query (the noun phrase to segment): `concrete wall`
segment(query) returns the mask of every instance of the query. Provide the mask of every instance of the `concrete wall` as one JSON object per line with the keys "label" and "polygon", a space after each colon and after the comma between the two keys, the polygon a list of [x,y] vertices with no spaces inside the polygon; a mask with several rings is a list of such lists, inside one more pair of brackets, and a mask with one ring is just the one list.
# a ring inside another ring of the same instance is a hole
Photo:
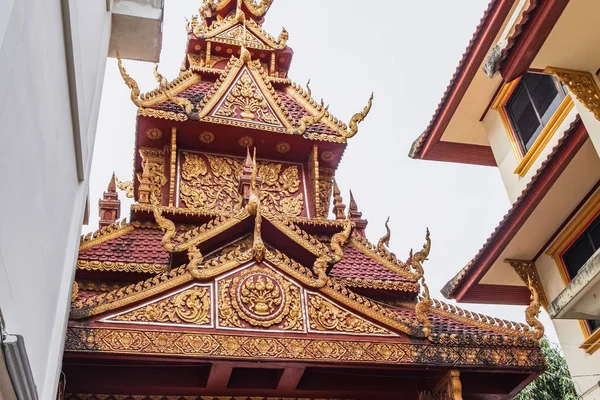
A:
{"label": "concrete wall", "polygon": [[[490,109],[483,122],[504,184],[511,203],[515,201],[552,150],[564,132],[573,121],[578,113],[582,114],[582,118],[587,127],[600,135],[600,123],[588,112],[584,118],[581,104],[575,99],[575,105],[525,175],[521,177],[514,172],[520,161],[513,148],[508,134],[497,111]],[[578,320],[552,320],[568,365],[579,393],[585,392],[600,380],[600,371],[600,351],[590,355],[578,347],[586,340]],[[550,302],[563,290],[565,286],[556,263],[550,256],[542,254],[536,262],[537,267],[543,287]],[[600,388],[592,391],[586,396],[584,400],[600,400]],[[598,151],[600,139],[595,140],[591,134],[593,143]],[[594,129],[587,124],[598,124]],[[582,198],[586,193],[581,193]]]}
{"label": "concrete wall", "polygon": [[[104,1],[74,0],[57,1],[3,0],[0,4],[0,130],[0,256],[0,304],[8,332],[23,335],[40,399],[54,399],[60,370],[60,364],[76,257],[86,198],[89,172],[110,33],[111,18]],[[63,11],[70,17],[64,22],[71,28],[70,37],[65,37]]]}

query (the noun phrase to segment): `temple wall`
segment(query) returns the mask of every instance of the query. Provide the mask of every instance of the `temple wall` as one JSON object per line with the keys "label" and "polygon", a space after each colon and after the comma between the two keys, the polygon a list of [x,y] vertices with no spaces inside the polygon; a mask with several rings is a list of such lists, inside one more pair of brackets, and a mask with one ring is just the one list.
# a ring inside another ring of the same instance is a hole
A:
{"label": "temple wall", "polygon": [[[65,40],[61,2],[25,0],[0,2],[0,157],[0,273],[0,304],[8,333],[23,335],[33,375],[40,399],[54,398],[61,367],[60,362],[71,292],[71,286],[87,194],[89,172],[110,33],[111,17],[104,1],[67,1],[70,13],[73,64],[75,68],[69,71],[66,53],[71,45]],[[77,103],[78,115],[72,113],[71,97]]]}
{"label": "temple wall", "polygon": [[515,173],[515,171],[520,161],[514,149],[506,129],[498,112],[494,110],[489,110],[483,121],[495,159],[510,201],[512,203],[516,200],[551,152],[569,126],[574,120],[577,114],[576,107],[573,107],[542,150],[526,173],[522,177]]}

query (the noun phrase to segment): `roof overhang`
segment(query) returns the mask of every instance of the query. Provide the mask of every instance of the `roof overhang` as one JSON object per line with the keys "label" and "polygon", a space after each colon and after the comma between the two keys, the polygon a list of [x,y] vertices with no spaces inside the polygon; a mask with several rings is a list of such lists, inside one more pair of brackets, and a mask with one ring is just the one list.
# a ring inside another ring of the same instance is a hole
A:
{"label": "roof overhang", "polygon": [[[465,302],[529,305],[529,292],[524,283],[505,260],[509,259],[526,260],[534,260],[547,245],[552,236],[569,217],[571,212],[600,179],[600,161],[581,120],[577,118],[570,126],[508,212],[479,252],[459,273],[446,284],[442,291],[445,297]],[[493,289],[505,289],[508,284],[514,291],[498,290]]]}
{"label": "roof overhang", "polygon": [[453,76],[431,121],[425,130],[413,144],[409,154],[411,158],[493,166],[497,165],[489,146],[483,125],[480,120],[488,105],[484,98],[492,99],[501,81],[500,76],[492,79],[486,76],[482,69],[489,51],[506,25],[517,2],[511,1],[495,0],[490,3]]}

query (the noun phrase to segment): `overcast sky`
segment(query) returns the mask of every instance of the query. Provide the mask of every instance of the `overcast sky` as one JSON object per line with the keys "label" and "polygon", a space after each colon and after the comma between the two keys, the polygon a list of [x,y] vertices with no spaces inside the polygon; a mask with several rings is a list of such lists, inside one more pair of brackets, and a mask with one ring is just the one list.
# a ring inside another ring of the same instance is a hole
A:
{"label": "overcast sky", "polygon": [[[284,25],[290,35],[288,44],[295,52],[288,77],[303,86],[310,77],[313,98],[324,99],[332,114],[344,121],[364,107],[371,92],[375,93],[373,108],[356,136],[350,140],[336,176],[346,204],[351,188],[364,218],[368,219],[367,236],[374,244],[384,233],[384,221],[389,214],[392,234],[389,247],[403,260],[411,248],[419,249],[423,245],[426,226],[431,229],[432,249],[425,267],[425,277],[435,297],[444,299],[438,290],[475,255],[510,206],[497,168],[414,160],[407,157],[412,142],[426,127],[486,7],[489,0],[462,0],[457,8],[457,2],[444,0],[397,1],[331,0],[275,0],[266,17],[264,29],[276,38]],[[136,108],[129,98],[129,91],[121,79],[115,59],[108,59],[90,183],[90,224],[84,231],[97,229],[97,200],[105,189],[113,170],[121,180],[132,180]],[[201,0],[166,0],[160,70],[170,81],[177,76],[183,59],[186,40],[185,17],[191,18],[201,4]],[[151,64],[125,60],[124,65],[144,93],[156,87]],[[524,322],[523,307],[463,305],[466,309]],[[546,314],[542,318],[551,341],[558,341]],[[130,204],[121,193],[122,217],[128,217]]]}

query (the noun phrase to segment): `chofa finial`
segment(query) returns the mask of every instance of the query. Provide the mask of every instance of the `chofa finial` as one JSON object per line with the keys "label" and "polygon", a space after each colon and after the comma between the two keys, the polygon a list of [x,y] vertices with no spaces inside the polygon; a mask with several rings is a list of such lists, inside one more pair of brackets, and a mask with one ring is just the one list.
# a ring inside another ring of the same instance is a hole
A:
{"label": "chofa finial", "polygon": [[368,114],[372,106],[372,102],[374,95],[372,92],[367,105],[361,112],[355,114],[351,119],[348,125],[350,129],[344,134],[345,138],[350,138],[356,135],[358,131],[358,124],[363,121]]}
{"label": "chofa finial", "polygon": [[542,323],[537,319],[539,315],[540,311],[541,304],[539,299],[539,295],[535,287],[532,282],[531,277],[528,277],[528,287],[531,293],[531,300],[530,305],[526,308],[525,313],[526,321],[529,326],[533,328],[532,335],[535,339],[539,340],[543,337],[544,333],[544,327]]}
{"label": "chofa finial", "polygon": [[391,236],[391,231],[388,224],[390,219],[390,217],[388,216],[385,223],[386,232],[385,235],[380,238],[378,242],[377,247],[378,251],[382,252],[389,251],[389,244]]}
{"label": "chofa finial", "polygon": [[128,75],[123,65],[122,60],[117,49],[116,54],[118,65],[119,70],[122,77],[127,86],[131,89],[131,93],[130,97],[133,103],[138,107],[142,105],[139,97],[141,92],[140,91],[137,83],[132,77]]}

